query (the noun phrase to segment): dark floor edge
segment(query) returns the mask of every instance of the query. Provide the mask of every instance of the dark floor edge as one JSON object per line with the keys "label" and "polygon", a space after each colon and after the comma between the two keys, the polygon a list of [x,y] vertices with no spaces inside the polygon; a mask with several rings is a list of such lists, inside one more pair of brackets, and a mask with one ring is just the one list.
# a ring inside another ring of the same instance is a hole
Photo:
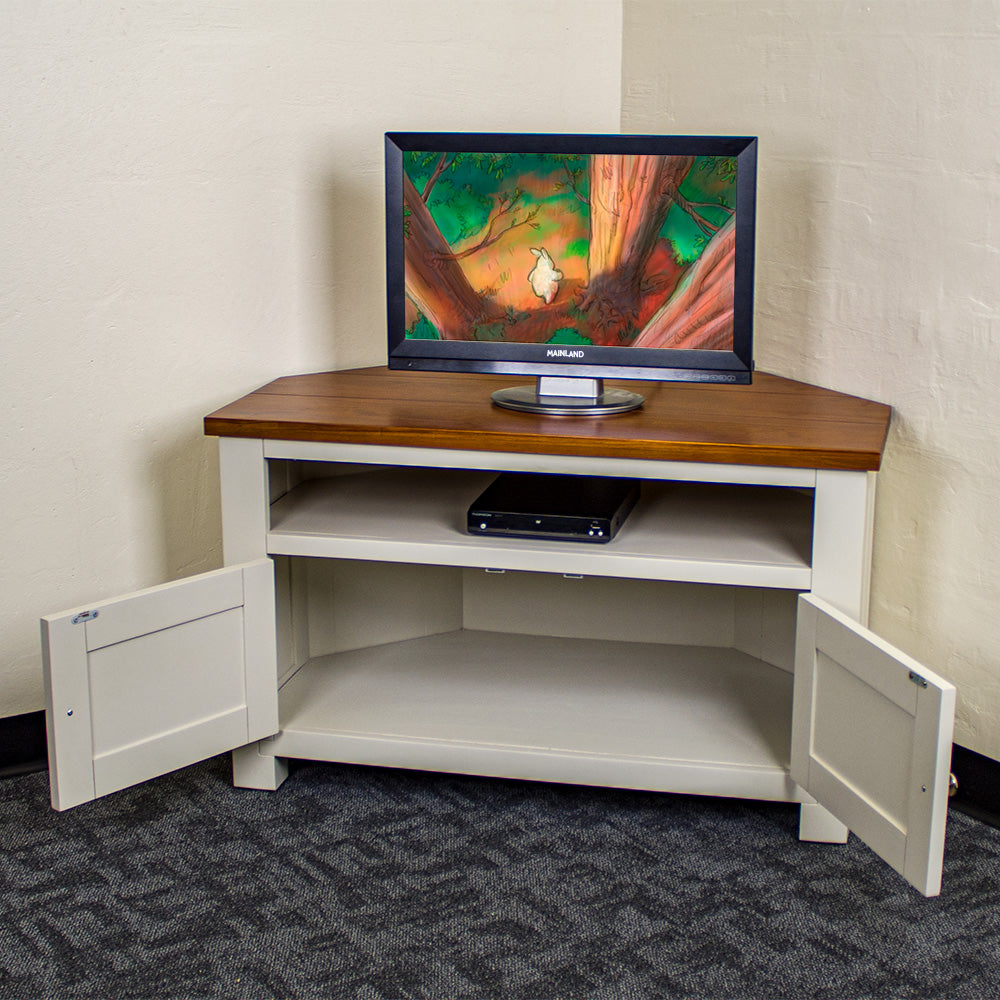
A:
{"label": "dark floor edge", "polygon": [[45,769],[47,765],[47,748],[44,710],[0,718],[0,778],[13,777],[23,774]]}
{"label": "dark floor edge", "polygon": [[957,791],[949,804],[956,809],[992,826],[1000,828],[1000,762],[954,743],[952,750],[951,770],[957,781]]}

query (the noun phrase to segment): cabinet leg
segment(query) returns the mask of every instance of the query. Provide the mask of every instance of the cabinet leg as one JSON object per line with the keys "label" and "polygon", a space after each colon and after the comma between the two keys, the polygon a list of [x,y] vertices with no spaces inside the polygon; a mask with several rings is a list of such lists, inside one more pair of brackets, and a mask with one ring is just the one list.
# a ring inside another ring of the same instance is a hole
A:
{"label": "cabinet leg", "polygon": [[233,773],[233,782],[235,787],[251,788],[265,790],[276,790],[288,776],[288,764],[286,759],[261,754],[257,742],[237,749],[232,752]]}
{"label": "cabinet leg", "polygon": [[818,803],[803,803],[800,808],[799,840],[833,843],[847,843],[849,829]]}

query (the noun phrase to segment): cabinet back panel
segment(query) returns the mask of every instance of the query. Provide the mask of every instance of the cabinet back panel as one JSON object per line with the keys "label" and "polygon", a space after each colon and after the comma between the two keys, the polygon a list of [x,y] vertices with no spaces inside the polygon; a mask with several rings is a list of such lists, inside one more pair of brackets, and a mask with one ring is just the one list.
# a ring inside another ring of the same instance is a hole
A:
{"label": "cabinet back panel", "polygon": [[757,588],[740,588],[735,591],[735,648],[790,673],[794,672],[795,636],[798,593],[792,591]]}
{"label": "cabinet back panel", "polygon": [[446,632],[462,627],[462,571],[449,567],[343,560],[305,559],[309,652],[312,657]]}
{"label": "cabinet back panel", "polygon": [[560,575],[522,572],[489,573],[482,570],[465,570],[464,601],[464,628],[525,634],[708,646],[732,646],[734,642],[734,588],[691,584],[593,577],[567,578]]}
{"label": "cabinet back panel", "polygon": [[306,658],[441,633],[461,628],[512,633],[735,648],[787,671],[793,668],[796,593],[761,589],[596,577],[568,578],[558,574],[507,571],[500,574],[474,569],[346,560],[295,559],[291,561],[299,612],[285,622],[279,670],[284,673],[301,665]]}

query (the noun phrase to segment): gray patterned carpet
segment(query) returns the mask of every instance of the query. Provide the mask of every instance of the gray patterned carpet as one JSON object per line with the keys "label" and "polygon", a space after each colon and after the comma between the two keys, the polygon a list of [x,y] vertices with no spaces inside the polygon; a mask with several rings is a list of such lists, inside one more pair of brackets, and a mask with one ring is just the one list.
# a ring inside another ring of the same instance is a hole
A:
{"label": "gray patterned carpet", "polygon": [[0,781],[0,998],[511,998],[759,998],[988,998],[1000,996],[1000,831],[952,812],[942,897],[926,901],[853,838],[847,847],[801,844],[796,838],[797,811],[785,806],[324,765],[300,764],[277,794],[233,789],[224,757],[60,815],[49,810],[45,773]]}

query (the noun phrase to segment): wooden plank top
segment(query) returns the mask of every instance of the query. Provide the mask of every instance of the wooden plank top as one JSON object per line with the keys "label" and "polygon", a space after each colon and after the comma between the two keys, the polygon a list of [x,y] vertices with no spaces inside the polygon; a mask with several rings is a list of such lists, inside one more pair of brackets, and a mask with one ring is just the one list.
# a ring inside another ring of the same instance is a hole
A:
{"label": "wooden plank top", "polygon": [[393,371],[382,367],[282,377],[205,417],[206,435],[537,454],[570,455],[823,469],[878,470],[892,412],[887,405],[764,373],[755,373],[752,385],[606,381],[606,387],[629,388],[645,395],[645,406],[634,412],[604,417],[545,416],[502,409],[490,403],[493,390],[535,380],[508,376]]}

